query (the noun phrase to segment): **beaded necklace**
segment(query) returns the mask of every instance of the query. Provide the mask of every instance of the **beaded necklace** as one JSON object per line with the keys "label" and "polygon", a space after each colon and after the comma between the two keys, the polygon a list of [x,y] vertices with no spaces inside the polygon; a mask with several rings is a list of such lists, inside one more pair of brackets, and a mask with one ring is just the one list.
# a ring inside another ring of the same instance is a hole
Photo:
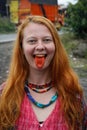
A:
{"label": "beaded necklace", "polygon": [[43,93],[49,91],[52,87],[53,86],[43,89],[40,90],[39,88],[39,90],[34,88],[31,88],[32,90],[38,93]]}
{"label": "beaded necklace", "polygon": [[[53,86],[52,82],[51,84],[48,84],[51,86],[46,85],[49,87],[42,88],[42,84],[40,87],[39,85],[39,89],[37,85],[34,85],[30,83],[28,85],[29,88],[38,93],[43,93],[49,91]],[[45,86],[45,85],[44,84],[44,86]],[[40,88],[41,88],[41,89],[40,90]]]}
{"label": "beaded necklace", "polygon": [[49,106],[53,103],[55,102],[58,97],[57,91],[54,96],[53,95],[51,99],[47,104],[43,104],[38,102],[34,99],[30,93],[29,89],[27,84],[26,83],[24,88],[29,100],[35,105],[40,108],[45,108]]}
{"label": "beaded necklace", "polygon": [[31,88],[42,89],[50,87],[48,86],[53,86],[53,81],[50,81],[50,82],[43,85],[38,85],[31,83],[30,83],[27,85]]}

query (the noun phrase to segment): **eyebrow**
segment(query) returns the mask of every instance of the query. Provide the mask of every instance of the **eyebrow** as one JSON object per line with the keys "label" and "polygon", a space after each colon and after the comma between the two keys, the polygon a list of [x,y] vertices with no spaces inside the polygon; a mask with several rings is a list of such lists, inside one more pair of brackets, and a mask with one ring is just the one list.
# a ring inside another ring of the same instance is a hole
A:
{"label": "eyebrow", "polygon": [[[30,39],[33,38],[31,39],[35,38],[33,39],[37,38],[35,39],[39,38],[35,36],[30,36],[26,37],[26,39]],[[53,39],[53,37],[51,36],[44,36],[40,38],[49,38]]]}

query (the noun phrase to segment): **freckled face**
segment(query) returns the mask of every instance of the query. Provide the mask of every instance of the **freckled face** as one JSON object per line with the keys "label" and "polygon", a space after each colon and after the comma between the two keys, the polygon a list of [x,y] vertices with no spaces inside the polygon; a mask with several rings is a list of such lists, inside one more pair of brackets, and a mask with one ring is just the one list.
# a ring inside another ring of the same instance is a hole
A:
{"label": "freckled face", "polygon": [[31,68],[36,69],[42,69],[47,68],[50,64],[53,58],[55,51],[55,47],[53,39],[51,34],[49,30],[45,25],[34,23],[29,23],[27,27],[26,26],[24,30],[23,45],[23,51],[26,59],[29,65],[30,70]]}

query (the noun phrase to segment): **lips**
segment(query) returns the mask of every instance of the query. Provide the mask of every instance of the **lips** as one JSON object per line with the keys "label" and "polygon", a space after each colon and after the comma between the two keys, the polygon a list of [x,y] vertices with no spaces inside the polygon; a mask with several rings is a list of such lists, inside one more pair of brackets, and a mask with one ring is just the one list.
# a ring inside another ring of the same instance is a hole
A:
{"label": "lips", "polygon": [[44,55],[40,54],[38,55],[34,55],[35,61],[35,63],[38,68],[42,68],[44,66],[45,60],[47,55],[45,53]]}

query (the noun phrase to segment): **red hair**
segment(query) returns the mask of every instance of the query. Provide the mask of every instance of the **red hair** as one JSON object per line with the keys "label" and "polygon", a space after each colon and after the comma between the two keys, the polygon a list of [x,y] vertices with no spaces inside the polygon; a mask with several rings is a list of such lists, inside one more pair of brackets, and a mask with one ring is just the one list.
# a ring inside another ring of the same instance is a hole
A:
{"label": "red hair", "polygon": [[[72,130],[74,130],[75,126],[75,122],[79,119],[79,123],[81,123],[81,113],[81,106],[79,102],[78,101],[78,97],[82,96],[82,89],[79,84],[77,75],[75,73],[71,68],[69,64],[69,61],[65,50],[62,44],[58,35],[58,33],[53,24],[47,19],[41,16],[29,16],[20,26],[18,31],[17,38],[14,48],[11,63],[9,70],[9,74],[7,79],[5,88],[4,89],[1,97],[0,106],[0,124],[1,130],[3,129],[1,128],[9,128],[10,126],[14,126],[17,119],[20,113],[20,107],[22,100],[24,96],[24,84],[29,74],[29,66],[27,62],[23,53],[22,47],[23,33],[24,28],[31,22],[32,22],[45,25],[50,31],[53,37],[54,42],[56,50],[55,51],[54,57],[50,65],[51,69],[52,80],[53,80],[56,88],[61,99],[62,104],[61,107],[64,113],[64,115],[68,124],[72,127]],[[78,109],[79,106],[79,111]]]}

